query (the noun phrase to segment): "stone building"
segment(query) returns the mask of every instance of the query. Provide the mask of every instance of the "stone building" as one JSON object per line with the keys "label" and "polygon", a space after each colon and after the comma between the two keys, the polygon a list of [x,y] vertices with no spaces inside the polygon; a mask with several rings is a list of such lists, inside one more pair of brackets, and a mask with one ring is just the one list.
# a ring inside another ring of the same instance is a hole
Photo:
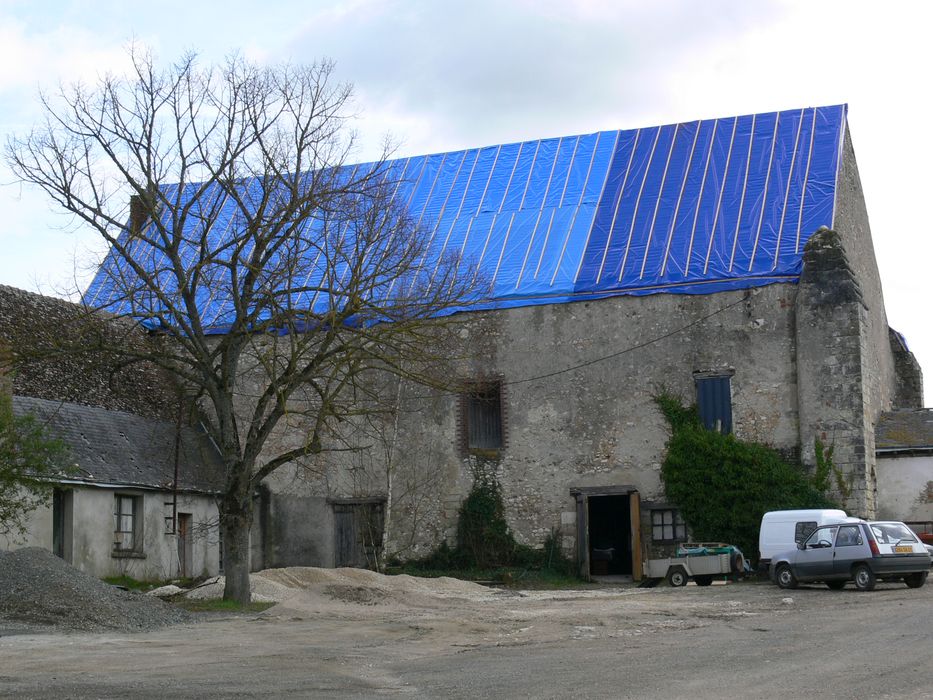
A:
{"label": "stone building", "polygon": [[0,391],[11,394],[14,415],[31,416],[65,446],[66,469],[56,481],[52,502],[28,514],[23,534],[0,535],[0,550],[36,545],[52,551],[80,569],[99,577],[127,575],[143,581],[219,573],[220,559],[216,497],[223,485],[223,470],[213,445],[197,427],[179,423],[177,397],[169,379],[152,366],[127,364],[117,348],[150,342],[141,330],[124,324],[98,324],[82,306],[0,285],[0,348],[6,349],[0,363]]}
{"label": "stone building", "polygon": [[[321,456],[311,472],[298,468],[275,474],[259,492],[259,517],[253,533],[253,568],[294,564],[360,565],[384,542],[387,555],[418,556],[455,535],[457,510],[478,470],[491,470],[501,485],[510,527],[520,541],[534,546],[556,529],[566,551],[576,553],[583,571],[640,575],[640,561],[686,536],[687,529],[673,504],[666,503],[659,472],[669,431],[652,398],[663,388],[696,402],[708,427],[767,444],[812,465],[816,439],[834,446],[835,462],[845,473],[848,511],[869,517],[877,512],[875,427],[883,411],[920,407],[920,368],[888,323],[844,105],[525,142],[400,160],[390,164],[396,196],[429,233],[437,259],[453,250],[477,264],[490,281],[490,290],[465,317],[455,371],[466,391],[458,396],[403,385],[394,392],[398,413],[375,434],[359,435],[359,451]],[[90,303],[108,305],[106,269],[87,292]]]}

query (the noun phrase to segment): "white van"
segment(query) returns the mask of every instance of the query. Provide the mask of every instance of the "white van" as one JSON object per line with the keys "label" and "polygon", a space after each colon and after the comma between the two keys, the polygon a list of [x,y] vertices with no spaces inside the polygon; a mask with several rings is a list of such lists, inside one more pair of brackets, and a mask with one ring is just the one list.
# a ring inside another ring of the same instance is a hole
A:
{"label": "white van", "polygon": [[833,509],[805,509],[803,510],[786,510],[766,512],[762,518],[759,537],[759,571],[766,572],[774,556],[795,548],[798,543],[805,540],[817,527],[827,524],[846,522],[850,518],[843,510]]}

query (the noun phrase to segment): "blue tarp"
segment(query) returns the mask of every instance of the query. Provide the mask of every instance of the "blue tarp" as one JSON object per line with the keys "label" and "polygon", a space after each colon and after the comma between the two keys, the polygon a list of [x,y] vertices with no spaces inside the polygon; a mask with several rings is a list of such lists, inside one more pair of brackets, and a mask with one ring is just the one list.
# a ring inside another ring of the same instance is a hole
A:
{"label": "blue tarp", "polygon": [[[561,302],[624,294],[680,293],[699,294],[798,280],[803,246],[819,226],[832,226],[846,105],[837,105],[541,140],[402,159],[388,163],[388,177],[397,180],[393,196],[428,233],[432,260],[451,253],[462,253],[465,263],[478,263],[493,286],[482,307],[495,308]],[[106,307],[118,298],[114,277],[133,277],[113,255],[107,259],[85,295],[90,304]],[[205,321],[221,332],[230,307],[222,287],[205,285],[197,297]],[[240,224],[235,204],[219,195],[201,204],[221,206],[224,213],[206,234],[207,243],[214,246]],[[309,241],[342,224],[322,215],[302,231]],[[203,249],[200,231],[186,232],[192,251]],[[174,278],[167,269],[159,277],[170,292]],[[165,263],[157,255],[145,263],[155,270]],[[330,301],[316,296],[305,301],[314,308]],[[372,165],[348,166],[347,177]]]}

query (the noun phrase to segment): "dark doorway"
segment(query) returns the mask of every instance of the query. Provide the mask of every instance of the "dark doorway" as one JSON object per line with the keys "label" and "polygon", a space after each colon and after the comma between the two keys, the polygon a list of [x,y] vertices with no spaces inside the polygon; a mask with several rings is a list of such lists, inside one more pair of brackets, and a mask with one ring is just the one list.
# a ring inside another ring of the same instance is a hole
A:
{"label": "dark doorway", "polygon": [[72,518],[72,491],[56,488],[53,490],[52,509],[52,550],[55,555],[70,562],[72,554],[71,540],[72,536],[71,522]]}
{"label": "dark doorway", "polygon": [[590,575],[633,575],[631,508],[630,495],[620,495],[590,496],[588,500],[588,539],[590,551]]}

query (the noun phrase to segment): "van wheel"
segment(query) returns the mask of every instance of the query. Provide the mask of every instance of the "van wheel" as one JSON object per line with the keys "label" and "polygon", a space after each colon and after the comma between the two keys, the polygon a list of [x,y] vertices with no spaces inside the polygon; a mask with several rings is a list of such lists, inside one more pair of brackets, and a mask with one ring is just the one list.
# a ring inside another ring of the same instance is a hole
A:
{"label": "van wheel", "polygon": [[870,591],[875,588],[876,578],[874,574],[866,564],[857,564],[853,570],[853,577],[856,589],[860,591]]}
{"label": "van wheel", "polygon": [[917,572],[904,577],[904,581],[909,588],[919,588],[923,586],[927,578],[928,572]]}
{"label": "van wheel", "polygon": [[669,585],[673,587],[680,587],[685,586],[688,580],[688,576],[685,570],[681,567],[677,566],[670,569],[666,577]]}
{"label": "van wheel", "polygon": [[842,590],[845,586],[846,581],[842,580],[835,580],[831,581],[827,581],[826,584],[831,590]]}
{"label": "van wheel", "polygon": [[699,586],[710,586],[713,581],[713,576],[709,575],[699,575],[694,577],[695,582]]}
{"label": "van wheel", "polygon": [[779,587],[783,589],[793,589],[797,588],[798,582],[792,570],[788,564],[780,564],[776,571],[776,580]]}

